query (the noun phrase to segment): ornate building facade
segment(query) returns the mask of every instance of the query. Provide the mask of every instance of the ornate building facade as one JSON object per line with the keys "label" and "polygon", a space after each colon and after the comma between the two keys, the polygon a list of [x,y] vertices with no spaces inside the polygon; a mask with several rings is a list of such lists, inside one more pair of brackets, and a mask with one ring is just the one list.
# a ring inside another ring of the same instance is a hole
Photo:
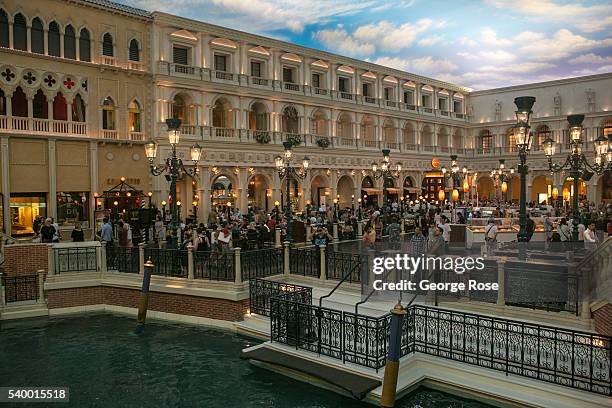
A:
{"label": "ornate building facade", "polygon": [[[450,154],[457,154],[459,166],[470,168],[470,193],[489,198],[502,193],[489,173],[504,159],[507,167],[516,165],[517,155],[508,131],[514,121],[514,96],[535,95],[533,126],[535,141],[529,160],[528,200],[550,199],[552,187],[567,188],[564,175],[550,175],[539,143],[551,134],[559,143],[559,152],[566,152],[567,114],[585,113],[586,136],[590,142],[612,125],[612,73],[477,92],[448,83],[289,43],[158,12],[150,13],[98,0],[34,0],[23,6],[7,3],[0,13],[0,120],[1,186],[4,230],[14,232],[35,206],[61,221],[61,206],[68,200],[81,202],[83,221],[92,223],[98,195],[124,178],[138,190],[153,192],[152,199],[157,205],[168,198],[168,184],[163,177],[150,177],[142,143],[152,137],[160,143],[159,162],[169,154],[165,120],[172,117],[182,120],[179,156],[188,157],[188,148],[197,141],[204,149],[198,181],[184,180],[179,183],[179,198],[203,220],[214,205],[235,205],[245,212],[250,205],[270,210],[276,201],[284,202],[285,187],[276,173],[273,158],[282,152],[282,141],[294,141],[294,155],[311,157],[311,170],[306,178],[290,186],[290,197],[297,208],[320,205],[338,197],[341,207],[356,204],[358,199],[381,203],[383,191],[391,198],[427,196],[434,199],[442,187],[440,167],[450,163]],[[385,182],[371,177],[371,163],[381,159],[381,149],[389,149],[392,161],[403,163],[399,179]],[[609,176],[593,177],[578,193],[592,201],[610,200]],[[518,199],[518,181],[516,177],[509,181],[508,198]]]}

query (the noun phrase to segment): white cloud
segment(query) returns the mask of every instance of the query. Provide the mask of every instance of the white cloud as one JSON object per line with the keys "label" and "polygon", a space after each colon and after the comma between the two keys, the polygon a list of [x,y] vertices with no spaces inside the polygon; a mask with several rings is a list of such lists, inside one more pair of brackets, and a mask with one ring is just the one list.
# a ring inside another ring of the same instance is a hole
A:
{"label": "white cloud", "polygon": [[[551,37],[547,38],[544,34],[538,33],[524,33],[516,38],[516,44],[523,43],[519,50],[523,55],[529,55],[532,60],[546,60],[567,58],[574,53],[596,48],[612,46],[612,38],[601,40],[593,40],[573,33],[566,29],[560,29]],[[519,40],[519,38],[524,38],[527,37],[537,40],[527,41]]]}
{"label": "white cloud", "polygon": [[569,63],[574,64],[595,64],[612,63],[612,56],[603,56],[597,55],[593,53],[584,54],[569,60]]}
{"label": "white cloud", "polygon": [[374,63],[385,66],[405,71],[412,72],[424,75],[430,75],[443,72],[450,72],[455,70],[459,67],[447,59],[437,59],[429,56],[411,59],[407,59],[392,57],[381,57],[375,60]]}
{"label": "white cloud", "polygon": [[472,39],[468,37],[464,36],[459,39],[459,44],[464,45],[471,47],[474,47],[478,45],[478,42],[477,42]]}
{"label": "white cloud", "polygon": [[435,36],[426,37],[418,41],[418,45],[423,46],[431,46],[436,44],[445,43],[444,36],[440,35],[439,36],[433,35]]}
{"label": "white cloud", "polygon": [[484,72],[517,73],[527,73],[536,71],[540,71],[546,69],[555,67],[555,65],[550,63],[538,62],[526,62],[522,63],[516,63],[504,65],[486,65],[478,67],[476,71]]}
{"label": "white cloud", "polygon": [[523,15],[534,18],[541,21],[560,21],[574,24],[583,31],[588,32],[600,31],[612,25],[612,4],[606,4],[584,5],[577,2],[568,2],[560,3],[550,0],[486,0],[486,3],[497,8],[508,9]]}
{"label": "white cloud", "polygon": [[372,55],[375,51],[375,45],[368,43],[363,43],[356,40],[346,32],[343,28],[338,28],[334,30],[322,30],[313,34],[314,39],[321,42],[324,46],[346,55],[355,56]]}
{"label": "white cloud", "polygon": [[517,58],[515,55],[509,52],[502,50],[498,50],[496,51],[482,51],[471,53],[462,52],[458,52],[457,55],[464,58],[468,60],[477,60],[482,61],[485,63],[505,63],[513,61]]}
{"label": "white cloud", "polygon": [[498,38],[496,32],[490,28],[486,28],[481,31],[481,41],[485,44],[497,46],[507,46],[511,44],[511,41],[507,39],[502,39]]}

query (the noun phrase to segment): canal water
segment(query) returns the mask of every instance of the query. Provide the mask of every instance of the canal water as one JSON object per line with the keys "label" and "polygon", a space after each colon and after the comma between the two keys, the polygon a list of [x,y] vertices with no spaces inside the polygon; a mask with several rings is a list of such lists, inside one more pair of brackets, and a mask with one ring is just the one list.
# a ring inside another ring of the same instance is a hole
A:
{"label": "canal water", "polygon": [[[346,398],[338,395],[257,367],[239,358],[241,350],[258,342],[221,330],[148,321],[144,334],[134,335],[135,319],[108,314],[88,314],[72,317],[31,319],[12,322],[2,322],[0,326],[0,386],[17,386],[70,387],[70,403],[57,406],[86,407],[136,407],[271,408],[365,408],[371,405]],[[397,408],[488,408],[485,404],[456,397],[436,391],[421,388],[397,402]],[[56,406],[35,403],[14,405],[18,407]]]}

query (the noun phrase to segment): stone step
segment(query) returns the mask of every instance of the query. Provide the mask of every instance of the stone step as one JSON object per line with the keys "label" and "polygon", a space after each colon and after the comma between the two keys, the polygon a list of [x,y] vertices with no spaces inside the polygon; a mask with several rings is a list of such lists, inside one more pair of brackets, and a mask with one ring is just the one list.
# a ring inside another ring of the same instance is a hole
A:
{"label": "stone step", "polygon": [[12,305],[6,306],[0,309],[0,320],[9,320],[27,318],[44,316],[48,316],[49,312],[46,303],[30,303],[26,304],[22,304]]}

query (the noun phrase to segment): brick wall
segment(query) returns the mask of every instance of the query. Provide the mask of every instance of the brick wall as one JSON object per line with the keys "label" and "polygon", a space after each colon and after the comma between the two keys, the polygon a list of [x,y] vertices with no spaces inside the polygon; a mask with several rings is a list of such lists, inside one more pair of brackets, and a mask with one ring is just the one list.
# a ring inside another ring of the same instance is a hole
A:
{"label": "brick wall", "polygon": [[612,304],[609,303],[604,306],[594,311],[592,314],[595,324],[595,328],[597,332],[605,335],[612,336]]}
{"label": "brick wall", "polygon": [[27,275],[35,274],[39,270],[44,270],[46,275],[48,268],[48,244],[18,244],[16,245],[8,245],[4,247],[5,262],[2,266],[2,271],[6,276]]}
{"label": "brick wall", "polygon": [[[150,292],[148,310],[230,321],[241,321],[248,308],[249,300],[235,301],[213,298],[157,292]],[[47,291],[48,309],[101,304],[137,308],[140,296],[140,290],[103,286],[93,286],[95,287],[56,289]]]}

